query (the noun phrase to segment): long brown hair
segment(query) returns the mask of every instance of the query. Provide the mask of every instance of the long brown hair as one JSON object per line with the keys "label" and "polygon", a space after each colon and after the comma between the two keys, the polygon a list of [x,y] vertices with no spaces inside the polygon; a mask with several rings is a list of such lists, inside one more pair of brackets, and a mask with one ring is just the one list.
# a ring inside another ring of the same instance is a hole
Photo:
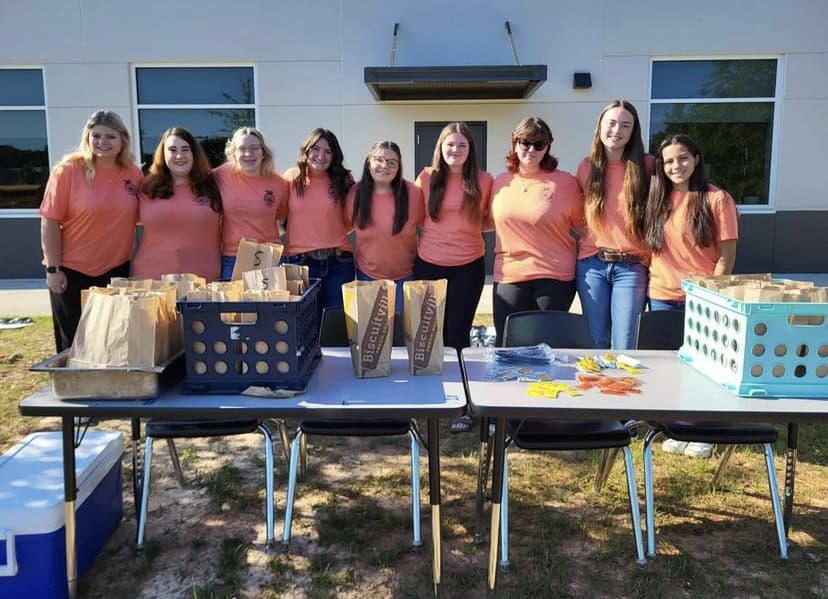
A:
{"label": "long brown hair", "polygon": [[301,144],[296,165],[299,171],[298,175],[293,181],[292,185],[298,196],[302,197],[309,182],[309,170],[308,159],[311,148],[317,143],[320,138],[327,141],[332,152],[331,163],[327,170],[330,182],[329,187],[329,195],[336,203],[344,203],[347,195],[354,182],[350,170],[344,167],[344,157],[343,152],[336,136],[333,132],[323,128],[314,128]]}
{"label": "long brown hair", "polygon": [[370,171],[370,164],[371,158],[380,154],[382,150],[388,149],[396,153],[400,162],[397,172],[391,183],[395,206],[392,234],[399,234],[408,219],[409,203],[408,190],[402,175],[403,170],[401,153],[399,147],[394,141],[387,141],[374,142],[364,161],[362,177],[356,187],[352,218],[357,228],[363,229],[372,224],[371,218],[374,181]]}
{"label": "long brown hair", "polygon": [[468,144],[468,154],[462,169],[462,176],[463,198],[460,210],[474,223],[479,222],[481,217],[480,204],[481,193],[478,180],[478,172],[476,152],[471,130],[464,122],[453,122],[446,125],[441,132],[438,139],[434,150],[431,168],[428,209],[429,215],[433,221],[438,222],[450,169],[443,156],[442,145],[446,138],[453,134],[463,135]]}
{"label": "long brown hair", "polygon": [[590,168],[585,190],[585,212],[587,223],[591,229],[600,229],[605,203],[605,193],[604,182],[607,160],[601,137],[601,122],[606,112],[613,108],[621,107],[632,115],[634,120],[633,129],[629,140],[624,148],[622,156],[625,169],[623,187],[623,192],[627,200],[627,221],[629,230],[636,238],[642,239],[647,198],[647,180],[644,149],[639,116],[634,106],[629,101],[617,99],[603,108],[598,118],[595,129],[589,158]]}
{"label": "long brown hair", "polygon": [[659,147],[655,165],[655,172],[651,180],[646,212],[644,241],[648,248],[655,253],[662,252],[664,241],[664,227],[672,208],[671,193],[673,189],[672,183],[664,171],[663,150],[672,145],[681,145],[698,161],[688,182],[688,195],[689,207],[686,225],[692,233],[695,242],[699,247],[708,248],[714,243],[716,232],[715,223],[707,196],[710,182],[706,178],[703,156],[699,144],[689,136],[682,134],[677,134],[664,139]]}
{"label": "long brown hair", "polygon": [[546,152],[539,165],[541,170],[551,172],[557,169],[558,162],[557,158],[551,154],[551,145],[554,140],[550,128],[544,120],[539,117],[528,117],[520,121],[511,134],[509,152],[506,157],[506,167],[510,173],[519,173],[519,159],[514,149],[516,143],[520,140],[526,140],[532,142],[541,141],[546,143]]}
{"label": "long brown hair", "polygon": [[208,159],[202,147],[190,132],[180,127],[173,127],[164,132],[155,150],[149,172],[142,182],[140,191],[152,199],[167,199],[173,196],[174,190],[173,179],[165,160],[165,143],[168,138],[174,136],[181,138],[190,146],[193,159],[193,164],[189,176],[190,187],[195,197],[205,197],[209,199],[210,207],[216,212],[222,212],[221,195],[212,173]]}

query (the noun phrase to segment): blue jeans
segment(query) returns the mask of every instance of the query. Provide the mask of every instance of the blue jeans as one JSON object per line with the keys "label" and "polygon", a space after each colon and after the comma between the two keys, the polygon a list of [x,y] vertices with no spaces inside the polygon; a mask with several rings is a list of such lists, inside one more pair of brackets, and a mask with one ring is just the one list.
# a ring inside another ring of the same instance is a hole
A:
{"label": "blue jeans", "polygon": [[236,260],[236,256],[231,256],[223,255],[221,263],[221,281],[230,281],[235,264]]}
{"label": "blue jeans", "polygon": [[[395,304],[395,314],[402,314],[403,310],[403,283],[406,281],[413,281],[413,275],[408,275],[408,276],[395,280],[396,285]],[[369,281],[378,280],[357,269],[356,274],[356,280],[363,281]]]}
{"label": "blue jeans", "polygon": [[685,300],[661,300],[653,298],[649,298],[648,302],[651,311],[670,310],[680,311],[684,312],[686,303]]}
{"label": "blue jeans", "polygon": [[321,278],[321,288],[318,295],[317,304],[320,314],[325,307],[343,307],[343,302],[341,285],[354,280],[355,274],[354,258],[352,252],[344,252],[339,255],[332,255],[320,260],[303,254],[287,257],[285,261],[292,264],[308,265],[310,278]]}
{"label": "blue jeans", "polygon": [[613,349],[620,350],[634,348],[638,318],[644,309],[649,275],[647,267],[641,264],[633,264],[622,262],[605,262],[595,256],[582,259],[577,262],[576,280],[577,288],[583,312],[587,319],[594,348],[599,349],[609,348],[611,340]]}

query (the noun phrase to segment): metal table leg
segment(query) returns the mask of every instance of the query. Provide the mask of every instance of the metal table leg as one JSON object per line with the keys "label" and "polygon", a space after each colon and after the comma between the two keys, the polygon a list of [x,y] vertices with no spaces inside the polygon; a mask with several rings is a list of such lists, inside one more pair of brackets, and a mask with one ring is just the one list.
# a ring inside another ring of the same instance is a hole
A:
{"label": "metal table leg", "polygon": [[798,447],[799,427],[799,423],[789,423],[787,437],[786,467],[784,493],[784,504],[783,517],[785,534],[787,538],[790,529],[792,516],[795,486],[795,471],[798,454]]}
{"label": "metal table leg", "polygon": [[489,466],[491,457],[491,445],[489,437],[489,419],[482,416],[480,426],[480,433],[477,486],[476,493],[475,522],[474,543],[478,544],[482,543],[483,537],[483,516]]}
{"label": "metal table leg", "polygon": [[439,420],[435,418],[428,418],[428,444],[429,466],[429,490],[432,515],[433,576],[433,581],[435,597],[439,597],[441,580],[442,555],[441,550],[441,529],[440,506],[441,499],[440,482],[439,431]]}
{"label": "metal table leg", "polygon": [[136,524],[136,544],[138,539],[138,531],[140,527],[140,521],[141,515],[140,511],[141,491],[141,480],[138,457],[140,450],[140,441],[141,437],[140,418],[131,418],[131,440],[132,462],[132,479],[133,495]]}
{"label": "metal table leg", "polygon": [[500,525],[500,515],[502,499],[504,458],[505,454],[505,440],[506,418],[502,416],[495,418],[494,457],[491,492],[492,498],[489,557],[488,566],[488,593],[493,595],[496,587]]}
{"label": "metal table leg", "polygon": [[62,416],[62,427],[63,462],[64,470],[64,495],[66,562],[66,569],[69,599],[75,599],[77,590],[76,532],[75,504],[77,493],[75,471],[74,418],[70,416]]}

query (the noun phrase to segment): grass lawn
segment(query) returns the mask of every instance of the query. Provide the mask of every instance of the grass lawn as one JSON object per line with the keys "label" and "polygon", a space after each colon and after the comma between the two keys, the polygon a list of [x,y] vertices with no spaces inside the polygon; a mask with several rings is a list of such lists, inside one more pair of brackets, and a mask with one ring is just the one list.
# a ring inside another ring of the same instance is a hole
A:
{"label": "grass lawn", "polygon": [[[403,438],[310,440],[308,478],[298,483],[291,551],[264,551],[262,458],[259,434],[208,440],[180,440],[177,444],[189,485],[178,487],[163,443],[156,444],[146,550],[139,556],[133,551],[135,519],[130,487],[131,457],[128,443],[124,458],[124,520],[80,583],[81,597],[182,597],[203,598],[258,597],[372,597],[403,599],[431,596],[430,513],[427,496],[428,480],[425,455],[421,464],[424,551],[412,551],[408,443]],[[555,454],[510,451],[510,571],[499,575],[500,597],[828,597],[828,426],[802,425],[790,560],[780,560],[763,462],[759,448],[737,449],[720,489],[710,487],[717,460],[699,460],[655,452],[658,557],[643,567],[636,565],[623,469],[619,461],[602,493],[596,496],[592,486],[599,453]],[[443,571],[445,597],[485,597],[488,544],[474,544],[474,500],[477,465],[477,433],[452,435],[444,422],[441,439]],[[34,430],[58,430],[58,419],[20,418],[17,401],[46,380],[26,368],[54,352],[50,319],[40,317],[32,328],[0,332],[0,451]],[[282,535],[286,470],[280,447],[277,451],[276,536]],[[643,473],[640,441],[633,445],[643,518]],[[777,473],[781,480],[784,470],[784,433],[777,445]],[[105,421],[97,426],[129,432],[127,422]]]}

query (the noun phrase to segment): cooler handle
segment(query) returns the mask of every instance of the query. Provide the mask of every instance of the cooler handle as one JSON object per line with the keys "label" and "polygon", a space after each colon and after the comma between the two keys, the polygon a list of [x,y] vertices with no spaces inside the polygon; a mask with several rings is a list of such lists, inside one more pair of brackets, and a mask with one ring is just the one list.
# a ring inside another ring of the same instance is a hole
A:
{"label": "cooler handle", "polygon": [[0,577],[7,577],[16,576],[18,568],[17,566],[15,550],[15,536],[13,530],[5,530],[0,533],[0,540],[5,540],[6,546],[6,565],[0,565]]}

